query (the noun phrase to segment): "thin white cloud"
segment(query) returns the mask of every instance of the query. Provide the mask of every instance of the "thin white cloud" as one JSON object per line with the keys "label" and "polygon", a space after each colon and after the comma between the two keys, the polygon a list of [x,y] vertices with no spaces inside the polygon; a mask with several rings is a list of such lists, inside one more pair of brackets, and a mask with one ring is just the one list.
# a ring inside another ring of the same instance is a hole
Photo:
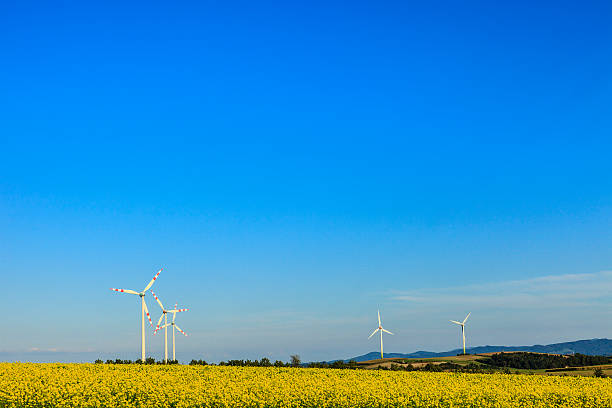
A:
{"label": "thin white cloud", "polygon": [[56,348],[49,348],[43,349],[36,347],[32,347],[27,350],[29,352],[41,353],[50,352],[56,353],[54,352],[61,352]]}
{"label": "thin white cloud", "polygon": [[455,304],[467,305],[476,304],[480,306],[522,308],[530,308],[536,306],[575,305],[573,306],[588,305],[603,301],[610,300],[612,296],[612,271],[603,271],[596,273],[555,275],[519,280],[496,282],[432,289],[391,292],[391,298],[395,300],[418,303]]}

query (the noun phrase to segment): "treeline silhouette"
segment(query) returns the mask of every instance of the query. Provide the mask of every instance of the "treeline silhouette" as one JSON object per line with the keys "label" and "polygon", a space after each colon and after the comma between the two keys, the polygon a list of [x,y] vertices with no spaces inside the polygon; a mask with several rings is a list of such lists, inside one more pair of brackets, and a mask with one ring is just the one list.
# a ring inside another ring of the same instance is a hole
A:
{"label": "treeline silhouette", "polygon": [[162,360],[158,361],[151,357],[145,359],[144,363],[140,358],[134,361],[127,359],[128,360],[117,359],[113,360],[109,359],[105,361],[98,359],[94,362],[97,364],[148,364],[146,365],[155,364],[179,364],[178,360],[170,360],[166,363]]}
{"label": "treeline silhouette", "polygon": [[204,360],[191,360],[190,365],[214,365],[223,366],[246,367],[291,367],[293,364],[277,360],[273,362],[265,357],[260,360],[234,360],[222,361],[216,364],[212,363],[208,363]]}
{"label": "treeline silhouette", "polygon": [[306,366],[301,363],[300,355],[290,355],[290,361],[286,363],[279,360],[277,360],[273,363],[266,357],[264,357],[260,360],[229,360],[226,362],[222,361],[217,364],[212,363],[208,363],[204,360],[191,360],[190,365],[209,365],[228,366],[251,367],[302,367]]}
{"label": "treeline silhouette", "polygon": [[[265,357],[260,360],[229,360],[226,362],[222,361],[217,364],[212,363],[208,363],[204,360],[191,360],[190,365],[204,365],[233,366],[256,367],[301,367],[308,366],[301,363],[300,355],[290,355],[290,361],[286,363],[278,360],[273,363],[269,359]],[[151,357],[147,357],[144,362],[140,359],[134,361],[130,360],[114,359],[116,360],[109,359],[105,361],[98,359],[94,362],[97,364],[174,364],[179,364],[178,360],[170,360],[166,363],[162,360],[157,360]]]}
{"label": "treeline silhouette", "polygon": [[[414,371],[437,372],[449,372],[482,373],[492,373],[497,371],[495,369],[480,364],[472,363],[465,365],[461,365],[449,362],[436,363],[429,363],[421,366],[416,366],[410,363],[410,360],[405,360],[400,364],[394,361],[388,366],[384,366],[380,365],[375,368],[376,370],[399,371]],[[352,360],[347,362],[342,361],[310,363],[305,366],[311,368],[359,369],[367,369],[367,366],[359,365],[356,361]]]}
{"label": "treeline silhouette", "polygon": [[299,356],[291,356],[291,361],[286,363],[278,360],[272,363],[269,359],[264,357],[260,360],[229,360],[226,362],[220,362],[217,364],[210,364],[203,360],[192,360],[188,365],[208,365],[229,366],[252,367],[292,367],[315,368],[355,369],[360,368],[355,360],[347,362],[340,360],[332,362],[319,362],[301,363]]}
{"label": "treeline silhouette", "polygon": [[[387,366],[378,365],[375,369],[380,370],[403,371],[453,372],[472,373],[490,373],[497,372],[512,373],[511,369],[520,369],[531,370],[544,369],[551,370],[569,367],[579,367],[608,364],[612,364],[612,357],[577,354],[571,355],[556,355],[522,352],[514,352],[512,353],[497,353],[490,356],[481,358],[474,362],[464,365],[448,362],[430,363],[424,364],[410,360],[394,360]],[[362,365],[353,360],[346,362],[341,360],[330,362],[320,362],[302,363],[299,355],[291,355],[289,363],[278,360],[273,362],[265,356],[259,360],[230,360],[217,363],[209,363],[204,360],[191,360],[190,366],[204,366],[208,365],[242,367],[293,367],[316,368],[345,369],[367,369],[368,365]],[[162,360],[158,361],[150,357],[143,362],[139,359],[135,361],[118,359],[103,361],[99,359],[94,362],[100,364],[180,364],[175,360],[170,360],[166,363]]]}
{"label": "treeline silhouette", "polygon": [[500,353],[494,354],[489,357],[481,359],[479,361],[490,366],[503,368],[528,369],[549,369],[569,367],[577,367],[593,365],[599,365],[612,363],[612,357],[583,355],[584,354],[564,355],[566,356],[521,352],[514,353]]}
{"label": "treeline silhouette", "polygon": [[[436,364],[430,363],[417,367],[410,363],[401,365],[392,362],[389,367],[376,367],[380,370],[401,371],[414,371],[437,372],[447,372],[470,373],[493,373],[499,370],[497,370],[480,364],[472,363],[465,365],[456,364],[451,362],[444,362]],[[511,373],[508,369],[503,372]]]}

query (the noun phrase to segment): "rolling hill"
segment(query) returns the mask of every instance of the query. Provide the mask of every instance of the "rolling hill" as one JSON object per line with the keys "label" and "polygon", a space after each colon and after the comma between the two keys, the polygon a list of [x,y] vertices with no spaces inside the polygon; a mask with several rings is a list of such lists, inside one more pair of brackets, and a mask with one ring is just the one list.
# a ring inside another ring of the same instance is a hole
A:
{"label": "rolling hill", "polygon": [[[578,353],[588,355],[603,355],[608,356],[612,355],[612,340],[608,339],[591,339],[587,340],[583,340],[545,345],[519,346],[481,346],[469,348],[466,351],[471,354],[478,354],[498,352],[517,351],[556,354],[571,354]],[[384,358],[429,358],[455,356],[463,351],[460,349],[456,349],[445,352],[439,352],[419,351],[411,353],[384,353]],[[380,352],[372,352],[346,360],[343,360],[347,362],[353,360],[359,362],[373,360],[380,358]]]}

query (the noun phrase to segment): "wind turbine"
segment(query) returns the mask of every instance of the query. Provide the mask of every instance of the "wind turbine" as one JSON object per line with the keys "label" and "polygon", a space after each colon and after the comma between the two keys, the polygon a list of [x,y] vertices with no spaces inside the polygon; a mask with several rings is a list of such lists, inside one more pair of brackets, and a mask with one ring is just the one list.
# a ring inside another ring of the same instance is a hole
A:
{"label": "wind turbine", "polygon": [[141,327],[141,360],[144,364],[145,358],[145,313],[152,327],[152,322],[146,305],[145,298],[146,291],[150,289],[161,272],[163,268],[161,268],[149,283],[143,290],[142,292],[138,292],[133,290],[125,289],[121,289],[109,288],[112,290],[118,292],[139,295],[141,299],[141,314],[142,318]]}
{"label": "wind turbine", "polygon": [[380,343],[381,355],[381,359],[383,359],[383,332],[393,335],[394,334],[390,332],[382,327],[380,315],[380,313],[378,310],[378,327],[368,338],[368,339],[372,337],[376,332],[380,331]]}
{"label": "wind turbine", "polygon": [[465,324],[469,317],[471,313],[471,311],[462,322],[455,321],[453,320],[449,320],[453,323],[461,326],[463,342],[463,354],[466,354],[466,350],[465,345],[466,341],[465,340],[465,329],[464,331]]}
{"label": "wind turbine", "polygon": [[165,329],[165,345],[164,362],[167,363],[168,357],[167,333],[168,322],[167,321],[167,313],[174,313],[175,317],[177,312],[187,311],[189,309],[182,309],[166,310],[162,303],[152,290],[151,292],[152,294],[162,310],[162,314],[159,319],[155,330],[154,334],[160,329],[160,325],[163,319],[165,319],[163,328]]}
{"label": "wind turbine", "polygon": [[[167,323],[163,326],[160,328],[167,328],[168,326],[172,326],[172,349],[173,361],[176,361],[175,352],[175,329],[179,331],[181,333],[186,336],[189,336],[181,329],[175,324],[176,314],[179,312],[186,311],[189,309],[177,309],[177,304],[175,304],[174,310],[170,310],[166,311],[169,313],[173,313],[172,323]],[[159,331],[159,326],[155,331],[154,333],[155,335],[158,329]]]}

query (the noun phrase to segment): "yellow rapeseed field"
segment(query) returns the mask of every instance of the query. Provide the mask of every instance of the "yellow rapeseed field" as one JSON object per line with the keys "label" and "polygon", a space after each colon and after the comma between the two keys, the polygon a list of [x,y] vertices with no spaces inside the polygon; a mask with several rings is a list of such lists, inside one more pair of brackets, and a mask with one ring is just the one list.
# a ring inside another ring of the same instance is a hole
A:
{"label": "yellow rapeseed field", "polygon": [[84,364],[52,364],[0,363],[0,407],[104,407],[108,408],[157,407],[449,407],[565,407],[569,408],[588,407],[597,408],[612,407],[612,379],[492,374],[470,374],[349,370],[204,366],[160,366]]}

